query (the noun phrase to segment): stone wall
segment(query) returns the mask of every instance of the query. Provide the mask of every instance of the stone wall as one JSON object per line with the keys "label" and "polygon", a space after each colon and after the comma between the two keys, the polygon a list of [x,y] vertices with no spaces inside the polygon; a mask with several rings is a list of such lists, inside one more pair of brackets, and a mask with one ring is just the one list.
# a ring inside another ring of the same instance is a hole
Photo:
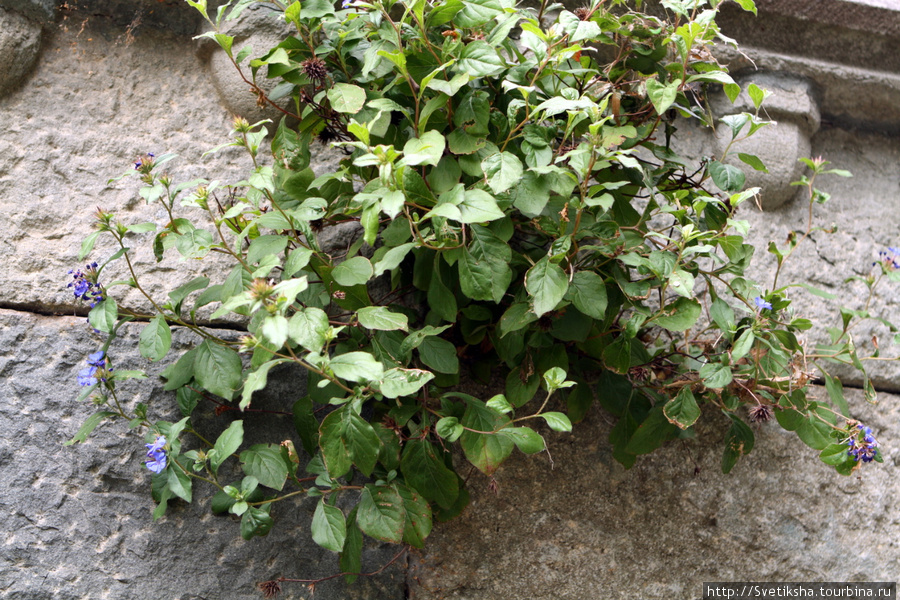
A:
{"label": "stone wall", "polygon": [[[232,517],[212,517],[207,504],[172,504],[165,518],[153,523],[148,472],[140,467],[143,446],[119,424],[79,447],[63,447],[92,409],[76,402],[75,376],[88,353],[99,344],[64,286],[97,205],[133,222],[160,220],[159,207],[145,205],[128,182],[107,184],[143,152],[180,154],[172,173],[181,179],[236,172],[246,166],[238,152],[200,158],[226,137],[232,112],[247,113],[256,104],[211,49],[191,40],[202,24],[181,0],[68,0],[0,0],[0,208],[3,291],[0,295],[0,466],[0,598],[141,598],[226,600],[257,597],[256,582],[281,576],[317,579],[338,571],[336,558],[309,541],[311,502],[276,507],[277,525],[269,536],[244,542]],[[378,575],[346,588],[338,579],[316,587],[316,598],[521,599],[698,598],[702,581],[895,581],[900,570],[898,397],[900,382],[895,364],[881,363],[872,370],[881,393],[879,406],[868,406],[855,393],[854,410],[880,434],[886,462],[849,479],[832,474],[799,440],[775,427],[759,427],[756,450],[727,477],[719,472],[720,435],[711,429],[697,441],[671,443],[626,471],[613,461],[606,438],[611,418],[596,409],[571,435],[547,434],[551,453],[513,459],[498,473],[496,494],[476,475],[471,480],[473,503],[459,520],[436,526],[426,550],[402,559]],[[758,0],[759,19],[725,10],[722,28],[743,43],[743,54],[722,52],[737,74],[773,90],[771,116],[780,122],[761,143],[760,155],[773,157],[763,199],[764,213],[747,204],[740,215],[752,222],[761,243],[805,226],[806,206],[789,185],[799,155],[822,155],[855,177],[821,182],[834,198],[814,217],[817,225],[839,224],[838,234],[818,234],[793,257],[785,277],[836,292],[847,277],[868,272],[878,248],[900,244],[898,229],[900,130],[900,11],[888,0]],[[152,271],[150,286],[160,293],[201,273],[215,274],[216,264],[197,264],[194,273],[142,253],[137,267]],[[285,372],[262,400],[272,410],[285,410],[303,391],[303,379]],[[128,327],[116,345],[118,368],[147,368],[136,353],[137,328]],[[827,324],[833,317],[837,302],[797,293],[800,311]],[[238,31],[263,43],[279,32],[252,8]],[[171,412],[171,398],[155,383],[132,388],[136,399]],[[718,141],[708,132],[684,130],[684,141],[697,155],[714,154]],[[364,556],[364,569],[375,570],[393,557],[397,548],[371,543]],[[891,316],[898,303],[890,290],[874,300],[874,310]],[[871,327],[856,332],[861,343],[876,335],[888,346],[886,332]],[[305,585],[286,586],[281,598],[309,598]],[[762,281],[772,265],[760,248],[756,273]],[[234,416],[226,412],[199,426],[220,428]],[[325,171],[336,159],[323,147],[316,168]],[[862,291],[853,286],[840,300],[853,307]],[[139,308],[143,300],[132,294],[121,301]],[[840,374],[850,387],[861,383],[849,372]],[[111,247],[98,245],[96,255],[110,254]]]}

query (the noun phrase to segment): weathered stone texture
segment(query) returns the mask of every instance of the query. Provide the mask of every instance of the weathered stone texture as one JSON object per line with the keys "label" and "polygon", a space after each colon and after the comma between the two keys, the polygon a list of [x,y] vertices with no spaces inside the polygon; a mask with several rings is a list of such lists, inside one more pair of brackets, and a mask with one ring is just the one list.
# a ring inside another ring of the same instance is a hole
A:
{"label": "weathered stone texture", "polygon": [[[162,520],[153,523],[149,471],[142,466],[144,451],[142,436],[121,420],[104,422],[84,446],[63,447],[95,409],[89,401],[77,405],[76,373],[84,366],[85,355],[101,345],[83,318],[40,316],[0,309],[0,346],[8,350],[0,358],[0,428],[4,433],[0,443],[0,530],[4,531],[0,555],[0,597],[18,600],[101,598],[134,598],[234,600],[259,597],[255,584],[278,577],[319,578],[339,572],[336,556],[310,542],[309,526],[316,502],[300,497],[272,505],[276,524],[269,536],[242,541],[237,518],[212,515],[209,506],[212,487],[195,486],[195,503],[172,502]],[[247,441],[268,442],[295,437],[290,415],[273,424],[272,417],[229,411],[213,418],[210,407],[199,407],[196,427],[200,433],[211,437],[236,418],[244,418]],[[379,576],[347,589],[339,579],[317,586],[316,598],[333,599],[399,600],[404,597],[405,579],[402,560]],[[147,403],[154,418],[180,419],[171,394],[163,391],[156,376],[161,368],[150,366],[151,380],[123,385],[119,396],[126,407]],[[254,408],[290,412],[293,402],[305,393],[304,379],[282,371],[273,388],[254,398]],[[146,362],[137,355],[137,337],[142,325],[129,325],[109,350],[117,369],[146,368]],[[364,553],[364,569],[376,570],[398,551],[395,546],[371,543]],[[282,598],[306,598],[305,585],[287,583]],[[183,332],[176,335],[175,347],[183,349],[194,341]],[[240,481],[239,467],[228,478],[229,460],[219,473],[227,481]]]}
{"label": "weathered stone texture", "polygon": [[698,441],[673,442],[639,461],[627,472],[612,457],[606,438],[612,425],[608,416],[596,410],[569,435],[545,432],[550,452],[529,457],[517,453],[496,473],[499,493],[490,492],[485,476],[470,477],[472,504],[459,520],[436,527],[423,554],[411,561],[410,581],[416,600],[581,600],[585,599],[624,600],[635,598],[686,600],[700,598],[703,581],[895,581],[900,558],[897,469],[900,464],[896,423],[900,414],[896,396],[884,396],[878,407],[870,407],[854,392],[850,404],[877,430],[888,453],[884,464],[861,470],[858,477],[841,477],[820,462],[800,440],[773,423],[754,427],[757,447],[727,475],[720,473],[723,423],[701,428]]}

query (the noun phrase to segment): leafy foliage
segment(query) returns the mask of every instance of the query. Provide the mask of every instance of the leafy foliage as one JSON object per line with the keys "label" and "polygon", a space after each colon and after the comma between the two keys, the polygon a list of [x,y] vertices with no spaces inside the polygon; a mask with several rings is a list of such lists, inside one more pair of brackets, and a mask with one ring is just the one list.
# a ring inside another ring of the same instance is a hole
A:
{"label": "leafy foliage", "polygon": [[[100,211],[97,228],[123,246],[114,259],[132,262],[124,239],[132,232],[153,231],[156,257],[199,258],[213,252],[230,256],[236,266],[214,282],[202,276],[169,293],[166,302],[148,297],[158,311],[139,336],[142,356],[170,363],[163,375],[186,419],[175,425],[126,413],[115,394],[115,377],[93,382],[97,403],[115,405],[92,416],[74,441],[82,441],[101,420],[118,415],[167,438],[168,467],[152,479],[158,517],[173,496],[190,501],[197,476],[217,487],[212,509],[239,515],[244,538],[269,532],[272,504],[299,491],[317,502],[312,522],[313,541],[340,554],[344,568],[358,573],[362,535],[421,547],[435,519],[448,519],[462,511],[469,498],[459,473],[464,459],[490,477],[514,451],[541,453],[553,432],[569,432],[595,399],[619,420],[610,436],[614,457],[627,467],[673,438],[691,436],[696,422],[719,411],[727,414],[722,469],[727,472],[754,447],[754,431],[744,420],[774,418],[843,474],[859,466],[859,456],[881,460],[870,430],[859,434],[839,382],[824,372],[830,403],[808,399],[809,365],[837,361],[863,368],[848,332],[865,311],[846,311],[829,344],[808,353],[796,336],[811,323],[789,317],[789,286],[777,287],[780,268],[810,231],[793,233],[786,248],[770,245],[779,267],[769,290],[743,276],[755,249],[743,239],[748,225],[736,219],[735,208],[759,190],[744,190],[743,171],[722,156],[694,168],[669,145],[678,117],[713,125],[705,96],[717,85],[733,100],[740,89],[709,51],[710,44],[729,41],[716,27],[717,2],[663,0],[669,20],[636,11],[623,0],[597,2],[571,12],[559,6],[517,7],[509,0],[400,0],[270,4],[297,32],[255,58],[219,28],[248,4],[226,4],[212,16],[203,0],[191,2],[213,25],[209,33],[261,97],[286,114],[278,126],[235,119],[233,145],[250,156],[247,179],[233,183],[199,180],[176,185],[161,168],[174,156],[144,157],[134,169],[147,202],[160,202],[170,217],[165,225],[126,226]],[[298,442],[244,447],[243,420],[235,421],[203,450],[182,451],[181,440],[202,397],[216,396],[245,410],[283,362],[301,365],[309,372],[308,394],[292,404]],[[248,334],[238,342],[219,339],[196,323],[196,312],[209,305],[213,317],[242,318]],[[767,124],[758,114],[767,92],[750,85],[756,111],[720,119],[736,142]],[[91,324],[112,336],[129,312],[106,295],[91,312]],[[315,140],[335,144],[346,153],[336,172],[315,174],[308,165]],[[346,252],[327,248],[327,231],[347,222],[358,222],[362,235]],[[461,380],[505,381],[505,393],[483,400],[454,390]],[[196,348],[171,359],[171,326],[189,327],[204,336]],[[812,205],[828,198],[813,185],[820,174],[849,175],[815,159],[803,181]],[[222,482],[220,466],[238,458],[246,476],[240,482]],[[881,263],[881,276],[898,279],[893,255]],[[765,171],[761,158],[740,153],[740,162]],[[278,81],[270,96],[256,86],[263,76]],[[355,504],[337,503],[339,494],[356,489]],[[362,488],[348,484],[356,471],[368,478]]]}

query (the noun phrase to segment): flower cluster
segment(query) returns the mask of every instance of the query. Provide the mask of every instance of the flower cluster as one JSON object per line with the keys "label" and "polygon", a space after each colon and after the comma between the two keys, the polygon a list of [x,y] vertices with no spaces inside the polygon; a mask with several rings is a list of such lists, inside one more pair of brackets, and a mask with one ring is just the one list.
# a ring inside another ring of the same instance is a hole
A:
{"label": "flower cluster", "polygon": [[90,386],[95,385],[100,381],[106,381],[106,376],[113,370],[107,367],[104,351],[100,350],[90,355],[87,360],[88,366],[79,371],[77,378],[78,384],[82,386]]}
{"label": "flower cluster", "polygon": [[158,435],[152,444],[146,444],[147,450],[145,464],[150,471],[158,474],[165,470],[167,463],[167,454],[165,448],[167,441],[164,436]]}
{"label": "flower cluster", "polygon": [[155,154],[151,153],[146,154],[141,156],[134,162],[134,166],[135,170],[140,170],[143,166],[147,165],[148,167],[152,165]]}
{"label": "flower cluster", "polygon": [[880,264],[887,270],[896,270],[900,269],[900,248],[896,247],[890,247],[886,250],[879,251],[879,260],[875,264]]}
{"label": "flower cluster", "polygon": [[98,282],[98,264],[95,262],[85,266],[84,270],[70,270],[67,272],[73,276],[73,281],[66,286],[73,289],[74,296],[80,300],[88,301],[92,308],[98,303],[104,299],[104,293],[101,286]]}
{"label": "flower cluster", "polygon": [[876,458],[878,444],[873,435],[870,427],[857,424],[858,433],[854,433],[846,442],[849,447],[848,454],[856,461],[871,462]]}

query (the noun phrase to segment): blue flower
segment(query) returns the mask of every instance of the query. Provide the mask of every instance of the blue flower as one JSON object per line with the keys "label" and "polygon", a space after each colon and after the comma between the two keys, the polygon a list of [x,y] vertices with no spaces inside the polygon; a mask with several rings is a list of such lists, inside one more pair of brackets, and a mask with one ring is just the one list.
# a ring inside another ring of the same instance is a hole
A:
{"label": "blue flower", "polygon": [[879,251],[879,260],[875,264],[882,264],[883,267],[888,270],[896,270],[900,269],[900,248],[896,247],[890,247],[886,250]]}
{"label": "blue flower", "polygon": [[83,368],[78,374],[77,379],[78,384],[82,386],[90,386],[95,385],[100,381],[106,381],[106,376],[113,370],[107,366],[104,350],[100,350],[88,356],[87,361],[88,367]]}
{"label": "blue flower", "polygon": [[101,367],[101,368],[106,366],[106,362],[104,358],[105,354],[103,350],[100,350],[88,356],[87,363],[96,367]]}
{"label": "blue flower", "polygon": [[80,270],[70,270],[67,272],[73,276],[73,281],[66,286],[72,289],[75,297],[79,300],[88,301],[91,308],[104,299],[104,294],[102,288],[98,282],[98,264],[95,262],[85,266],[84,271]]}
{"label": "blue flower", "polygon": [[157,474],[161,473],[167,467],[167,453],[164,447],[167,441],[164,436],[158,435],[152,444],[145,444],[148,450],[146,456],[145,464],[149,470]]}
{"label": "blue flower", "polygon": [[164,448],[167,441],[165,437],[166,436],[158,435],[155,441],[151,444],[145,444],[148,449],[148,453],[158,451]]}
{"label": "blue flower", "polygon": [[89,386],[96,385],[99,379],[96,378],[97,366],[89,366],[78,372],[77,379],[78,386]]}
{"label": "blue flower", "polygon": [[766,301],[762,297],[758,296],[753,299],[758,310],[765,309],[772,310],[772,304]]}
{"label": "blue flower", "polygon": [[878,444],[872,433],[871,428],[858,423],[857,427],[858,432],[851,436],[846,442],[849,447],[848,453],[855,461],[870,462],[876,458],[878,451]]}

